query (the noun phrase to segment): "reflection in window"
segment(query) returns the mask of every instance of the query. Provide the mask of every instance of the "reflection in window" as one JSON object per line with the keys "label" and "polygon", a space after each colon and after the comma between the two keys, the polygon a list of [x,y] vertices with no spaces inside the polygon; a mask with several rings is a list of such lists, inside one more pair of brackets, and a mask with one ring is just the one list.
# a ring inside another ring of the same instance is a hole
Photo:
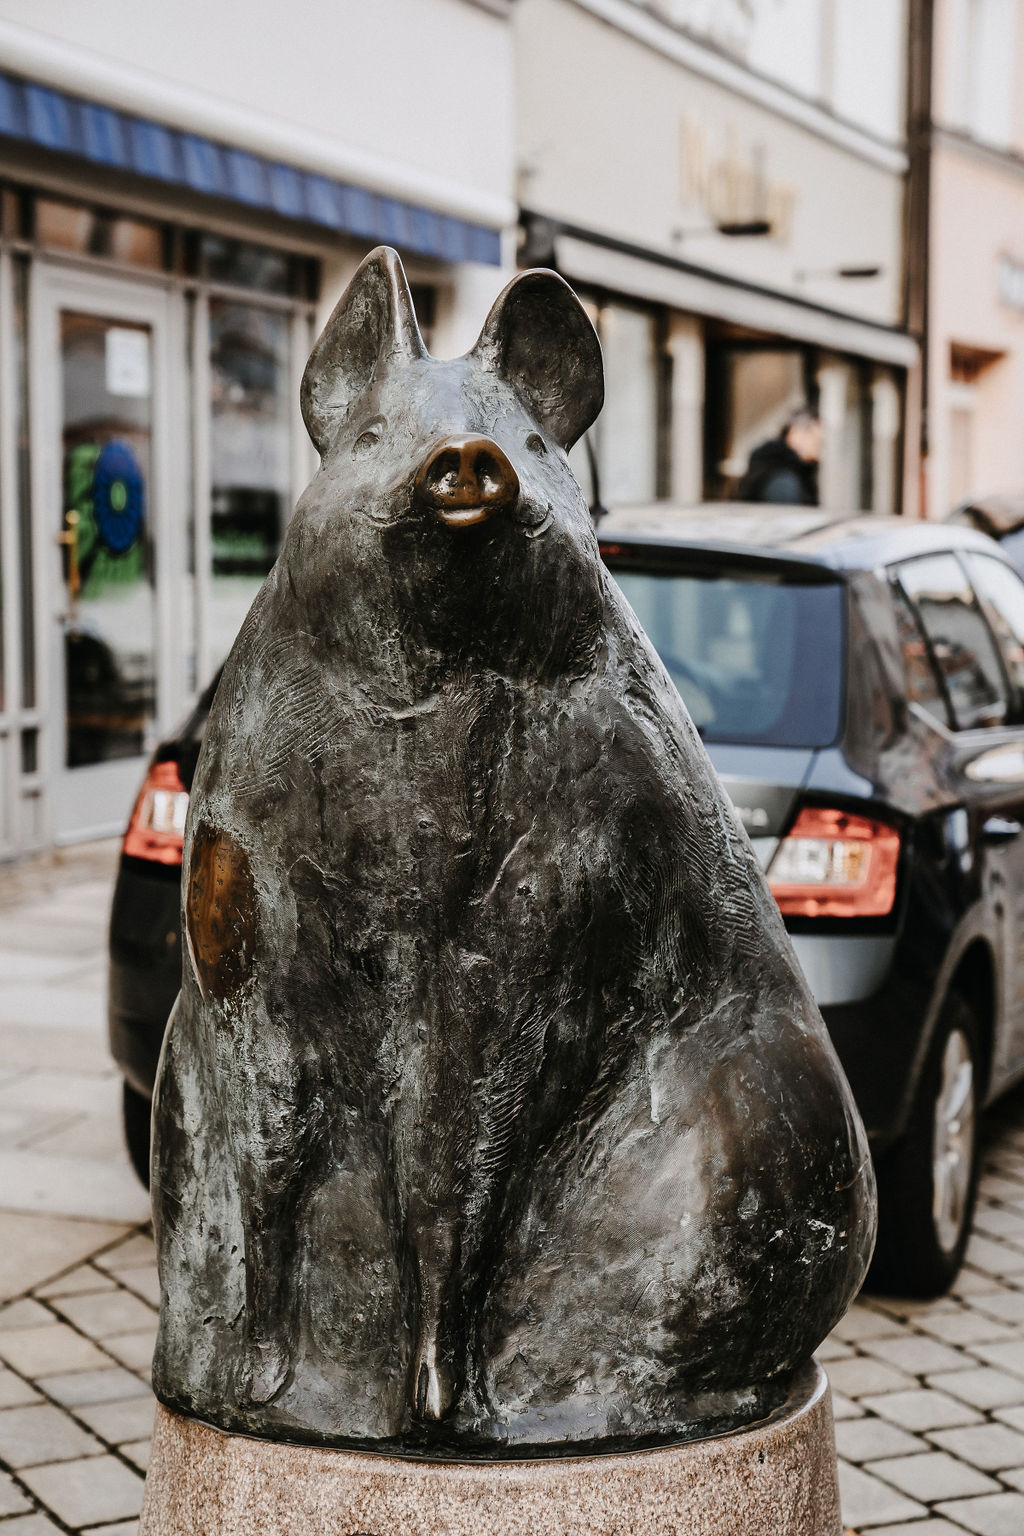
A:
{"label": "reflection in window", "polygon": [[975,601],[974,596],[961,565],[952,555],[939,555],[906,562],[899,567],[900,582],[913,601],[943,677],[958,730],[997,724],[1006,717],[1008,702],[1005,681],[993,640]]}
{"label": "reflection in window", "polygon": [[907,699],[911,702],[916,703],[941,724],[948,727],[950,722],[940,682],[931,662],[926,641],[911,604],[901,589],[894,585],[892,591],[898,633],[905,670]]}
{"label": "reflection in window", "polygon": [[258,589],[277,557],[290,487],[290,423],[288,405],[289,320],[285,314],[223,299],[210,302],[211,422],[211,660],[217,665],[224,659]]}
{"label": "reflection in window", "polygon": [[1024,698],[1024,584],[1016,574],[995,558],[972,553],[965,557],[975,589],[995,635],[1012,683],[1020,696]]}

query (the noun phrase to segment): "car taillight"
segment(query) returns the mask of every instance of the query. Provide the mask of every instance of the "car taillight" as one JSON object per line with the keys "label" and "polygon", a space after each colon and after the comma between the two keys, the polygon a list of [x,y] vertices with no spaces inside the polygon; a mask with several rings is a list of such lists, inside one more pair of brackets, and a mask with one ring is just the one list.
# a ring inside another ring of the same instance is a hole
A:
{"label": "car taillight", "polygon": [[172,761],[163,761],[151,765],[132,813],[121,850],[127,856],[179,866],[182,860],[183,836],[189,796],[181,780],[177,765]]}
{"label": "car taillight", "polygon": [[890,825],[835,809],[807,807],[801,810],[790,832],[780,843],[768,869],[768,883],[783,914],[813,917],[881,917],[891,911],[895,900],[900,837]]}

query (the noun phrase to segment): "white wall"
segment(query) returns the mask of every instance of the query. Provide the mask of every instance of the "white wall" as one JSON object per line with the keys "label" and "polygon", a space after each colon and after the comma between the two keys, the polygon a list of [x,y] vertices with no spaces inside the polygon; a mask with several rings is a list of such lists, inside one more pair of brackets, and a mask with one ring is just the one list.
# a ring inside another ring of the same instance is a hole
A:
{"label": "white wall", "polygon": [[183,87],[264,119],[444,177],[478,191],[510,197],[513,191],[513,88],[509,23],[464,0],[248,0],[241,6],[230,0],[149,0],[0,0],[0,20],[20,24],[29,36],[57,39],[75,48],[87,79],[90,60],[113,60],[135,72],[140,82]]}
{"label": "white wall", "polygon": [[[904,88],[906,19],[906,0],[654,0],[653,9],[661,16],[809,100],[824,104],[838,115],[894,143],[904,137]],[[1008,0],[983,0],[1000,6]]]}

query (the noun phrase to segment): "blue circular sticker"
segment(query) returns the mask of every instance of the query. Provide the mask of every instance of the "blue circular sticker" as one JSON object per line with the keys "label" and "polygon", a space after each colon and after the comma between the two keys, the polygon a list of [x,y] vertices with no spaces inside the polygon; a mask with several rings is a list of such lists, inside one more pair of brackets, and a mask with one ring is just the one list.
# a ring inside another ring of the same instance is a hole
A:
{"label": "blue circular sticker", "polygon": [[145,518],[145,491],[143,474],[131,447],[126,443],[114,440],[104,445],[97,458],[93,474],[92,492],[93,514],[99,541],[107,550],[116,555],[126,554],[138,540]]}

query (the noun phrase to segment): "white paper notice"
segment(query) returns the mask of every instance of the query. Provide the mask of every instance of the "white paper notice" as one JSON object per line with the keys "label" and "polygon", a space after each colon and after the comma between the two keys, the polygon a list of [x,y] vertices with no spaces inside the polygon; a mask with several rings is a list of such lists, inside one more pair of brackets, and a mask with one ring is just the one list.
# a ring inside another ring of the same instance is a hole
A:
{"label": "white paper notice", "polygon": [[145,330],[112,328],[106,332],[106,389],[110,395],[125,397],[146,397],[150,394],[149,335]]}

